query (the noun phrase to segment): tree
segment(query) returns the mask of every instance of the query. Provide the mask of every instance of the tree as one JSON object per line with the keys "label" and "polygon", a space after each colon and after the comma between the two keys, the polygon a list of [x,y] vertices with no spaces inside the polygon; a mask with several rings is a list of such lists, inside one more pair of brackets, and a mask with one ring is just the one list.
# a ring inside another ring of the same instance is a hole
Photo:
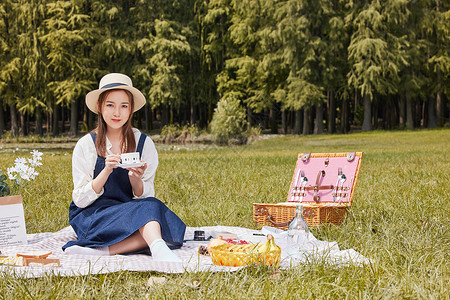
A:
{"label": "tree", "polygon": [[[348,74],[348,84],[352,87],[357,88],[360,92],[364,102],[364,119],[362,127],[362,131],[368,131],[372,129],[372,122],[371,103],[376,93],[377,94],[383,95],[396,93],[399,81],[399,62],[404,60],[397,49],[401,49],[401,40],[389,32],[387,26],[387,22],[391,16],[389,9],[397,6],[387,3],[391,1],[372,1],[370,4],[366,5],[361,12],[357,13],[352,23],[355,29],[352,35],[350,44],[348,48],[349,52],[349,60],[352,68]],[[403,2],[402,0],[392,2]]]}
{"label": "tree", "polygon": [[93,28],[90,17],[82,11],[83,1],[56,1],[48,5],[48,16],[45,23],[47,34],[41,38],[48,52],[47,57],[47,66],[49,70],[49,81],[48,85],[51,96],[47,96],[47,100],[54,99],[57,101],[49,101],[48,106],[55,110],[57,106],[71,107],[71,122],[70,131],[72,135],[76,135],[78,130],[77,126],[78,122],[78,100],[82,98],[85,94],[96,82],[91,79],[98,70],[94,67],[95,65],[89,55],[89,49],[93,44],[93,40],[97,36],[96,32]]}
{"label": "tree", "polygon": [[[303,134],[310,134],[310,117],[311,108],[316,106],[317,114],[316,133],[322,133],[324,90],[322,78],[326,61],[325,50],[326,52],[326,44],[322,37],[324,28],[323,22],[327,18],[326,14],[326,1],[318,1],[290,0],[280,3],[277,9],[276,16],[280,34],[280,38],[283,42],[282,51],[282,58],[288,73],[285,85],[280,87],[276,94],[279,101],[281,101],[286,109],[290,109],[298,111],[302,109],[304,113],[303,120]],[[299,127],[293,131],[300,132]],[[298,113],[296,119],[301,119]]]}
{"label": "tree", "polygon": [[[173,124],[173,113],[172,108],[177,107],[181,104],[182,95],[181,83],[181,79],[184,69],[181,63],[184,57],[188,56],[190,51],[190,45],[187,43],[186,38],[182,33],[178,23],[165,20],[155,20],[155,33],[152,37],[149,49],[152,55],[148,62],[152,72],[152,84],[148,92],[150,102],[154,108],[161,106],[166,109],[170,107],[170,123]],[[167,119],[163,123],[167,124]]]}
{"label": "tree", "polygon": [[430,82],[432,82],[432,89],[428,98],[428,127],[436,127],[438,124],[443,125],[445,118],[446,95],[448,99],[450,88],[450,56],[449,52],[450,46],[449,38],[450,34],[450,18],[449,9],[450,5],[448,1],[434,0],[426,1],[427,9],[423,19],[423,29],[426,40],[429,42],[427,51],[428,55],[428,76],[435,79]]}

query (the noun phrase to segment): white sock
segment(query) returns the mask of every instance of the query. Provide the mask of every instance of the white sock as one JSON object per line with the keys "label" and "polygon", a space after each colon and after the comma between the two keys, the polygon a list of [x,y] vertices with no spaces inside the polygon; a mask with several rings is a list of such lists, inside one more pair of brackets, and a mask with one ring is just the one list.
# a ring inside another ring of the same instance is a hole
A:
{"label": "white sock", "polygon": [[76,245],[75,245],[65,249],[64,253],[67,254],[74,254],[89,255],[102,256],[106,256],[110,255],[108,246],[102,247],[93,248],[83,247]]}
{"label": "white sock", "polygon": [[165,240],[159,239],[155,239],[150,246],[151,254],[153,258],[157,261],[179,262],[183,262],[182,261],[175,253],[170,250],[164,241]]}

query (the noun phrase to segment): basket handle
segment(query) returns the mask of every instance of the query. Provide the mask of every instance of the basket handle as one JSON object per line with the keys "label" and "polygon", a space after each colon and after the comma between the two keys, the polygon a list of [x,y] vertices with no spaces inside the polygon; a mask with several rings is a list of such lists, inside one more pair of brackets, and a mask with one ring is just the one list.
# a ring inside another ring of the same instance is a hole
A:
{"label": "basket handle", "polygon": [[274,221],[272,216],[269,212],[267,208],[263,207],[258,207],[255,212],[255,215],[262,216],[266,215],[266,220],[276,227],[287,227],[292,221],[295,217],[295,215],[290,221],[282,222],[278,223]]}
{"label": "basket handle", "polygon": [[276,227],[285,227],[289,226],[289,225],[295,217],[295,215],[293,219],[289,221],[283,222],[278,223],[274,221],[272,216],[269,213],[266,218],[270,223]]}

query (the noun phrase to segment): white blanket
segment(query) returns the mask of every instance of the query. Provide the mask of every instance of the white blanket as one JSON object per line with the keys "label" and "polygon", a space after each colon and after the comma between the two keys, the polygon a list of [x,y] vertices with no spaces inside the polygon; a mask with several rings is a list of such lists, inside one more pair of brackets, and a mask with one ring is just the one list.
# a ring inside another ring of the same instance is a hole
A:
{"label": "white blanket", "polygon": [[253,233],[264,234],[270,233],[274,235],[275,241],[282,249],[282,259],[280,267],[284,269],[315,261],[330,264],[352,264],[361,265],[371,261],[353,250],[339,250],[337,243],[320,241],[314,238],[310,232],[308,236],[308,242],[299,247],[299,251],[289,256],[286,244],[285,233],[270,227],[265,227],[260,231],[237,227],[216,226],[212,227],[188,227],[185,236],[186,241],[182,248],[174,251],[183,261],[182,263],[159,262],[155,261],[148,255],[126,255],[104,256],[70,255],[64,254],[61,247],[68,241],[77,239],[72,227],[67,227],[55,233],[46,233],[28,234],[28,245],[0,247],[1,255],[13,255],[17,253],[38,250],[49,250],[53,252],[48,258],[60,258],[61,267],[14,267],[0,264],[0,274],[12,274],[23,277],[38,277],[50,274],[64,276],[71,276],[106,273],[124,270],[135,271],[154,271],[166,273],[176,273],[206,271],[236,271],[243,267],[227,267],[213,265],[210,256],[198,256],[198,249],[200,245],[207,245],[208,242],[199,242],[191,241],[195,230],[204,230],[207,234],[216,231],[225,231],[236,233],[239,238],[252,236]]}

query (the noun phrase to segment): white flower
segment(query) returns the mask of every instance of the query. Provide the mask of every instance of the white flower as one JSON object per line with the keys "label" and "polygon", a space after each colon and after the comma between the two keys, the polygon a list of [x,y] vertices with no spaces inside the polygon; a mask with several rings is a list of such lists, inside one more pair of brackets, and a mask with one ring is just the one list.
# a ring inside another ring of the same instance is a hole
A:
{"label": "white flower", "polygon": [[23,180],[30,181],[32,179],[32,175],[35,171],[33,167],[31,167],[24,165],[22,169],[20,171],[20,175]]}
{"label": "white flower", "polygon": [[39,173],[35,171],[35,167],[42,165],[41,160],[42,162],[42,155],[44,154],[34,149],[31,153],[33,157],[28,159],[21,157],[15,158],[15,165],[12,167],[7,169],[7,174],[9,179],[14,182],[14,186],[22,186],[24,183],[24,181],[29,181],[35,179]]}
{"label": "white flower", "polygon": [[30,164],[30,165],[34,167],[42,165],[41,161],[40,163],[41,157],[40,159],[36,159],[36,157],[34,157],[31,159],[32,158],[28,159],[28,161]]}
{"label": "white flower", "polygon": [[39,157],[41,159],[42,159],[41,157],[43,154],[44,153],[37,151],[39,150],[32,150],[34,151],[30,152],[34,157]]}
{"label": "white flower", "polygon": [[27,162],[27,160],[25,158],[19,157],[15,159],[15,161],[16,167],[17,165],[26,164]]}
{"label": "white flower", "polygon": [[8,178],[11,180],[15,180],[17,175],[18,174],[13,174],[18,172],[17,171],[14,167],[12,167],[7,169]]}
{"label": "white flower", "polygon": [[34,180],[35,179],[38,174],[39,176],[39,173],[34,171],[30,176],[30,178]]}

